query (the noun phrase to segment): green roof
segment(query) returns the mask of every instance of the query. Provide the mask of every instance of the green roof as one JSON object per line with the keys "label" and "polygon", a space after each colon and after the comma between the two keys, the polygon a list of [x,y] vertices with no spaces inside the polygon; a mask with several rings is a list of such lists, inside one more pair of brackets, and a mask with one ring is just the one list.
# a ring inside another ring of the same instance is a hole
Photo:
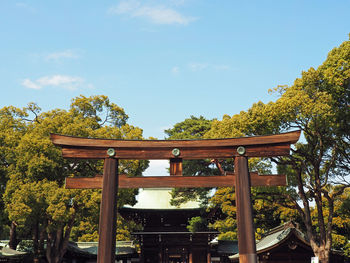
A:
{"label": "green roof", "polygon": [[[309,245],[309,244],[305,235],[297,228],[295,226],[292,222],[289,222],[285,224],[277,227],[271,230],[259,241],[257,241],[256,245],[256,249],[257,253],[261,253],[269,249],[273,248],[284,241],[289,238],[290,235],[294,234],[299,240],[307,245]],[[230,257],[230,259],[240,258],[238,253]]]}
{"label": "green roof", "polygon": [[8,247],[4,247],[0,249],[0,258],[20,258],[24,257],[27,253],[26,252],[22,252],[15,250],[11,249]]}
{"label": "green roof", "polygon": [[[116,255],[131,255],[137,253],[135,248],[131,247],[116,247]],[[97,255],[98,250],[98,246],[95,246],[91,247],[81,249],[92,254]]]}

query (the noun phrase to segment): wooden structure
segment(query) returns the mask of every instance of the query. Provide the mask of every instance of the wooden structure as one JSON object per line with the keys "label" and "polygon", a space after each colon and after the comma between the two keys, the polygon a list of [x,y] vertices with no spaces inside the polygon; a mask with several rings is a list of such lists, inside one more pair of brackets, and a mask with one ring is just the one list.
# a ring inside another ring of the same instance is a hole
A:
{"label": "wooden structure", "polygon": [[[253,263],[257,262],[252,213],[252,209],[250,193],[250,186],[256,182],[253,175],[251,181],[248,169],[248,157],[268,157],[289,155],[291,145],[299,139],[300,131],[267,136],[248,137],[224,139],[198,140],[118,140],[82,138],[52,134],[51,139],[55,145],[61,146],[63,157],[68,158],[93,159],[105,159],[103,177],[97,177],[88,179],[72,178],[67,178],[67,185],[71,188],[89,188],[102,187],[102,197],[100,215],[98,262],[114,262],[116,223],[116,201],[118,186],[139,188],[146,187],[200,187],[235,186],[236,192],[237,218],[240,262],[246,262]],[[126,176],[118,176],[118,159],[169,159],[172,173],[170,177],[156,178],[152,177],[130,178]],[[204,159],[206,158],[220,159],[227,158],[234,158],[235,174],[213,177],[182,177],[182,159]],[[264,180],[263,185],[276,185],[271,178]]]}
{"label": "wooden structure", "polygon": [[132,207],[126,207],[118,208],[119,213],[126,219],[130,219],[142,225],[142,230],[133,232],[132,235],[139,241],[140,247],[140,262],[151,263],[173,263],[190,262],[199,263],[208,262],[208,257],[211,257],[209,241],[216,237],[220,233],[216,231],[210,231],[204,226],[198,231],[192,234],[186,227],[190,219],[197,216],[205,217],[210,215],[201,208],[199,202],[191,201],[176,207],[170,204],[171,198],[171,188],[152,188],[150,189],[143,189],[139,194],[137,203]]}
{"label": "wooden structure", "polygon": [[[310,244],[306,236],[298,227],[298,225],[288,221],[287,223],[270,230],[256,245],[257,249],[257,254],[259,262],[264,263],[311,263],[311,258],[315,256]],[[335,263],[345,263],[347,259],[341,251],[332,250],[330,254],[330,262]],[[236,254],[229,257],[231,262],[239,262],[239,255]]]}

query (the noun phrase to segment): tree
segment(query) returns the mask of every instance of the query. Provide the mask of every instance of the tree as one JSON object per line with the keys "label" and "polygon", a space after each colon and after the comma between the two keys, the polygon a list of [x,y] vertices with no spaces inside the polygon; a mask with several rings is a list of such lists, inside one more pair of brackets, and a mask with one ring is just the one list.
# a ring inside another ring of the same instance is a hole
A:
{"label": "tree", "polygon": [[[191,116],[183,121],[176,124],[171,128],[164,131],[168,135],[167,139],[171,140],[192,139],[198,139],[202,138],[205,133],[210,129],[212,120],[208,120],[201,116],[199,117]],[[204,203],[206,203],[208,199],[208,192],[211,188],[176,188],[172,190],[171,195],[172,195],[171,204],[176,206],[191,200],[200,200]],[[214,164],[214,160],[206,159],[200,160],[183,160],[183,175],[188,176],[211,175],[220,172]]]}
{"label": "tree", "polygon": [[208,120],[202,116],[198,117],[192,116],[191,114],[190,118],[188,118],[183,121],[176,124],[172,128],[165,130],[166,135],[167,133],[168,139],[174,139],[172,140],[181,139],[199,139],[203,137],[206,132],[211,128],[211,124],[213,120]]}
{"label": "tree", "polygon": [[[209,225],[221,232],[219,239],[236,239],[236,225],[235,212],[234,189],[232,188],[220,188],[216,189],[215,195],[211,198],[210,192],[212,188],[180,188],[172,190],[172,199],[171,201],[173,205],[179,205],[190,200],[201,200],[203,206],[207,206],[209,201],[209,209],[213,210],[212,214],[216,214],[209,221]],[[206,159],[202,160],[183,160],[183,174],[186,176],[193,176],[218,174],[218,175],[233,171],[233,163],[232,159],[226,160],[217,160]],[[175,124],[173,128],[166,131],[170,139],[201,139],[210,129],[212,121],[207,120],[203,117],[196,117],[192,116],[182,122]],[[258,216],[256,219],[261,227],[259,229],[260,234],[270,228],[274,227],[280,223],[280,221],[272,218],[273,212],[277,209],[269,204],[269,202],[256,199],[254,207]],[[261,174],[270,174],[271,167],[269,162],[256,158],[251,158],[249,162],[250,169]],[[203,225],[203,222],[208,222],[203,218],[195,217],[189,221],[188,228],[192,231],[198,228],[198,225]],[[231,137],[239,137],[241,133],[236,135]],[[254,196],[259,192],[255,189]]]}
{"label": "tree", "polygon": [[[49,137],[50,133],[57,133],[75,136],[121,139],[142,139],[142,130],[126,123],[128,118],[123,109],[113,103],[105,96],[97,96],[87,97],[81,96],[74,99],[69,110],[56,109],[43,113],[37,105],[31,104],[24,110],[26,121],[24,122],[26,130],[20,138],[17,144],[8,149],[14,154],[14,161],[12,165],[6,168],[6,173],[9,177],[4,195],[4,200],[9,219],[15,222],[20,228],[25,229],[31,234],[34,246],[34,253],[37,261],[44,250],[44,240],[47,240],[46,256],[47,262],[60,263],[66,251],[70,235],[73,228],[81,226],[85,215],[97,218],[100,196],[100,191],[94,190],[68,190],[64,188],[64,179],[69,176],[93,176],[102,172],[103,168],[102,162],[93,160],[85,161],[63,159],[59,149],[52,144]],[[121,172],[127,171],[130,175],[140,175],[147,167],[148,163],[144,161],[121,161],[119,167]],[[118,196],[118,205],[134,204],[137,190],[120,190]],[[81,230],[80,235],[89,234]]]}
{"label": "tree", "polygon": [[[9,177],[7,170],[16,162],[14,153],[13,153],[12,149],[18,145],[20,139],[26,131],[26,127],[24,119],[27,115],[25,111],[10,106],[0,109],[0,196],[2,196],[5,190],[7,181],[8,181]],[[11,234],[10,245],[11,248],[15,248],[17,244],[16,237],[16,222],[9,222],[7,216],[5,212],[5,205],[2,199],[0,199],[0,238],[6,239],[3,235],[7,233],[7,224],[10,224],[10,230]]]}
{"label": "tree", "polygon": [[[349,174],[349,131],[350,115],[349,111],[350,59],[350,41],[346,41],[338,47],[332,50],[323,64],[317,69],[311,68],[302,74],[301,78],[297,78],[292,86],[279,86],[275,90],[280,96],[276,101],[265,104],[261,102],[256,103],[247,111],[230,117],[226,115],[222,121],[214,121],[211,130],[205,135],[210,138],[231,137],[239,133],[246,135],[261,135],[279,133],[293,129],[300,129],[303,133],[303,139],[296,145],[289,157],[272,159],[278,166],[278,170],[289,175],[290,185],[285,192],[275,191],[275,202],[289,208],[293,208],[297,210],[304,224],[312,249],[321,262],[329,262],[329,256],[332,245],[332,235],[334,231],[335,204],[350,185],[347,179]],[[315,208],[311,205],[315,202]]]}
{"label": "tree", "polygon": [[[274,193],[279,192],[283,193],[286,191],[281,187],[270,187],[253,187],[251,190],[251,194],[254,224],[256,227],[256,231],[255,236],[257,240],[261,239],[265,232],[285,222],[293,220],[298,222],[299,218],[295,210],[276,205]],[[209,210],[215,211],[215,216],[213,216],[210,227],[219,231],[219,240],[237,240],[237,227],[236,214],[235,191],[234,187],[227,187],[223,188],[217,188],[214,195],[209,200]],[[249,170],[257,172],[260,174],[271,174],[271,168],[268,163],[256,164],[262,161],[255,159],[249,159]]]}

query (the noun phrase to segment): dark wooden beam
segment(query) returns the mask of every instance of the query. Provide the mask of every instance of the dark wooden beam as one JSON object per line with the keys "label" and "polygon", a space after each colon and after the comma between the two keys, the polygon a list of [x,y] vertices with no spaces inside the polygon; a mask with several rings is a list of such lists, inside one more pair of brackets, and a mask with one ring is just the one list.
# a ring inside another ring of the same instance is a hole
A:
{"label": "dark wooden beam", "polygon": [[265,136],[204,140],[119,140],[97,139],[72,137],[52,134],[51,139],[54,144],[62,147],[62,153],[64,158],[96,159],[103,159],[108,157],[107,152],[108,147],[115,150],[115,158],[122,159],[170,159],[174,158],[172,151],[175,147],[181,151],[178,158],[187,159],[197,159],[212,158],[216,159],[225,158],[231,158],[237,156],[237,147],[242,146],[246,147],[245,157],[268,157],[289,155],[290,151],[290,144],[295,143],[298,139],[300,135],[300,131],[281,134]]}
{"label": "dark wooden beam", "polygon": [[[239,156],[237,153],[237,146],[231,146],[233,147],[191,148],[184,148],[178,147],[181,153],[179,157],[183,159],[207,159],[205,158],[220,159],[231,158],[235,156]],[[141,160],[164,159],[170,159],[174,157],[172,153],[172,148],[143,148],[137,149],[115,148],[115,158],[122,159],[136,159]],[[245,156],[250,157],[263,157],[284,156],[290,154],[290,143],[285,143],[283,144],[260,146],[246,146],[246,151]],[[62,154],[64,158],[89,159],[103,159],[108,157],[107,152],[107,148],[84,148],[62,147]]]}
{"label": "dark wooden beam", "polygon": [[[192,177],[186,176],[158,176],[136,177],[129,177],[125,175],[119,175],[119,188],[146,188],[169,187],[179,188],[184,187],[192,188],[195,187],[231,187],[235,185],[235,175],[217,176],[196,176]],[[101,189],[102,185],[102,177],[100,176],[89,178],[85,177],[75,178],[66,178],[66,188],[71,189]],[[286,186],[286,175],[259,175],[256,173],[250,173],[252,186]]]}
{"label": "dark wooden beam", "polygon": [[188,148],[223,147],[259,145],[286,143],[292,144],[297,142],[300,135],[300,130],[291,132],[273,135],[246,137],[234,138],[194,140],[123,140],[107,139],[85,138],[69,136],[65,136],[56,134],[51,134],[51,139],[54,144],[60,146],[88,147],[107,148],[135,148],[133,149],[142,148],[173,148],[177,147]]}

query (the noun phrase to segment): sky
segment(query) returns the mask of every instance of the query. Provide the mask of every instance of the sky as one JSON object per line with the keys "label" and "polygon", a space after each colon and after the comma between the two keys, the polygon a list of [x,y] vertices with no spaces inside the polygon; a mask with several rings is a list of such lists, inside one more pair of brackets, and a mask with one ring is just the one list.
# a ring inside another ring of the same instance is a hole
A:
{"label": "sky", "polygon": [[193,115],[221,119],[224,114],[233,115],[247,109],[255,102],[276,100],[276,95],[269,94],[268,90],[279,85],[291,85],[303,70],[319,66],[326,58],[328,51],[349,39],[350,27],[350,0],[324,1],[286,0],[282,1],[190,0],[162,0],[82,1],[75,0],[45,1],[36,0],[28,1],[0,0],[0,108],[7,106],[25,107],[29,102],[35,102],[45,111],[57,108],[67,109],[75,96],[107,95],[111,101],[124,108],[129,117],[129,123],[143,129],[145,139],[151,136],[162,140],[165,136],[164,130]]}

